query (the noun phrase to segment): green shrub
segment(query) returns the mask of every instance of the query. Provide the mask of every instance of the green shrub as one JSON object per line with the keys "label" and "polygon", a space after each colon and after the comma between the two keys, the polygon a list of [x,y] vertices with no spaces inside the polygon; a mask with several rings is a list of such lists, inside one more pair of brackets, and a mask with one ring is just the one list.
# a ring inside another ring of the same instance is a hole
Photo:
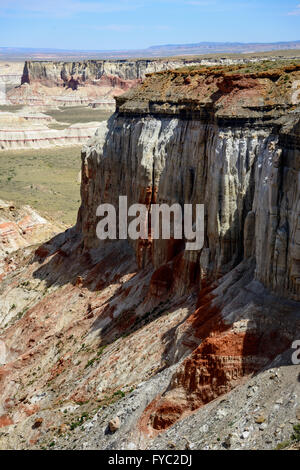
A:
{"label": "green shrub", "polygon": [[294,432],[291,437],[293,441],[300,442],[300,424],[298,424],[294,426],[293,427]]}
{"label": "green shrub", "polygon": [[289,441],[285,441],[283,442],[278,444],[276,448],[276,450],[282,450],[290,446],[291,442]]}

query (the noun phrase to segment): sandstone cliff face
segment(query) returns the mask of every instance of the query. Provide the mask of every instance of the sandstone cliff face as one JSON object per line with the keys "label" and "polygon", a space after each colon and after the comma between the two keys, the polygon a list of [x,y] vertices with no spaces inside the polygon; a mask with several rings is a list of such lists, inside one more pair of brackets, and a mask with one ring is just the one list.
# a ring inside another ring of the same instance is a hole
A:
{"label": "sandstone cliff face", "polygon": [[[145,76],[149,72],[154,72],[171,68],[181,67],[187,63],[191,65],[198,65],[200,61],[178,60],[135,60],[131,61],[127,60],[114,61],[100,60],[91,60],[83,62],[25,62],[21,84],[29,84],[30,88],[26,90],[22,86],[18,93],[12,92],[9,97],[12,102],[17,103],[25,99],[24,94],[32,93],[31,101],[33,105],[37,97],[45,103],[54,103],[58,104],[59,99],[62,105],[65,98],[65,103],[72,105],[73,100],[78,103],[94,102],[104,97],[108,100],[110,97],[122,94],[138,84]],[[64,88],[63,92],[64,96],[53,97],[47,96],[47,86],[53,89],[57,88]],[[26,96],[26,103],[31,104],[30,100],[30,96]],[[114,103],[110,104],[110,109],[114,109]],[[84,86],[88,97],[82,90]],[[106,103],[102,103],[102,108]]]}
{"label": "sandstone cliff face", "polygon": [[143,79],[147,73],[150,73],[187,66],[206,65],[210,63],[214,65],[221,62],[219,61],[184,59],[143,59],[139,60],[90,60],[82,62],[56,62],[26,61],[24,67],[22,79],[22,83],[30,83],[37,80],[49,85],[61,85],[68,82],[72,78],[79,80],[81,84],[88,82],[95,82],[106,76],[113,76],[125,81],[134,81]]}
{"label": "sandstone cliff face", "polygon": [[24,67],[24,63],[9,63],[1,62],[0,65],[0,85],[3,89],[4,86],[6,90],[7,91],[12,88],[17,86],[20,85]]}
{"label": "sandstone cliff face", "polygon": [[171,69],[176,69],[188,66],[194,67],[233,64],[244,64],[249,65],[260,62],[264,59],[207,59],[171,58],[167,59],[114,60],[91,60],[80,62],[58,62],[26,61],[24,67],[21,83],[23,86],[11,91],[8,95],[9,100],[14,104],[43,105],[70,105],[96,103],[104,108],[114,109],[113,97],[121,95],[141,82],[148,73],[158,72]]}
{"label": "sandstone cliff face", "polygon": [[[299,244],[299,115],[295,114],[293,101],[294,91],[280,95],[281,104],[276,99],[277,90],[270,78],[241,77],[237,78],[196,75],[187,81],[187,76],[172,77],[172,73],[166,73],[165,86],[159,84],[160,96],[154,91],[159,76],[150,77],[140,88],[117,100],[117,115],[99,129],[98,134],[85,151],[83,163],[82,213],[82,229],[87,248],[98,242],[94,236],[96,207],[104,201],[118,205],[118,195],[127,195],[129,204],[140,202],[150,205],[154,202],[204,204],[206,213],[205,246],[201,253],[182,252],[182,257],[205,279],[213,280],[226,273],[244,259],[253,258],[256,264],[255,277],[273,292],[296,300],[300,297]],[[143,266],[149,257],[156,268],[170,261],[170,241],[150,241],[147,247],[136,246],[137,261]],[[225,94],[216,95],[226,80],[233,82]],[[296,68],[290,75],[292,83],[298,82],[299,73]],[[209,81],[212,92],[201,101],[206,89],[205,80]],[[288,118],[288,106],[293,112]],[[276,100],[276,106],[267,104]],[[186,101],[180,100],[183,93]],[[186,287],[186,279],[183,275],[183,282]],[[233,109],[237,117],[232,118]]]}
{"label": "sandstone cliff face", "polygon": [[202,61],[179,59],[165,61],[157,59],[158,60],[121,60],[117,61],[101,60],[92,60],[81,62],[52,62],[26,61],[21,80],[22,87],[11,91],[8,95],[10,102],[14,104],[41,105],[65,105],[70,106],[94,103],[104,109],[115,110],[115,104],[113,97],[122,94],[138,84],[145,77],[146,73],[180,67],[186,64],[197,65]]}
{"label": "sandstone cliff face", "polygon": [[[269,367],[291,366],[290,345],[300,335],[299,245],[299,65],[250,73],[234,68],[162,72],[146,78],[142,85],[117,99],[117,111],[107,123],[103,123],[82,153],[82,202],[76,227],[56,237],[30,254],[30,262],[16,262],[14,271],[3,279],[0,290],[0,306],[11,312],[12,299],[18,298],[6,325],[3,317],[1,333],[3,365],[0,369],[0,424],[6,431],[0,438],[0,448],[37,448],[50,444],[57,448],[85,448],[136,449],[160,445],[167,435],[180,434],[181,419],[199,429],[217,412],[227,433],[229,425],[217,399],[223,395],[234,402],[243,382],[257,372],[269,381]],[[129,204],[142,201],[150,209],[153,202],[204,203],[206,216],[204,248],[198,252],[187,252],[183,243],[147,239],[142,242],[100,242],[96,237],[96,207],[103,202],[117,204],[119,195],[127,195]],[[294,374],[288,383],[288,401],[284,410],[287,421],[291,421],[299,404],[298,366],[292,366]],[[274,448],[276,439],[264,440],[272,435],[277,415],[270,411],[267,432],[258,430],[255,445],[250,441],[246,448]],[[234,415],[254,414],[266,399],[258,394],[251,406],[244,397],[234,411]],[[82,419],[83,411],[90,416],[82,429],[78,427],[74,442],[66,432]],[[108,421],[119,416],[122,428],[113,435],[106,432]],[[288,426],[280,434],[282,441],[290,435]],[[275,405],[268,390],[269,410]],[[238,438],[234,447],[243,448],[243,442]],[[38,417],[43,423],[38,429],[34,426]],[[216,449],[223,446],[214,436]],[[203,448],[203,435],[197,448]],[[14,342],[22,334],[22,343]],[[24,443],[18,435],[26,435]],[[285,381],[281,393],[285,396]]]}
{"label": "sandstone cliff face", "polygon": [[183,58],[146,59],[126,60],[91,60],[76,62],[25,61],[22,79],[22,83],[30,83],[36,81],[40,81],[51,86],[58,85],[67,84],[72,77],[76,80],[79,80],[80,84],[95,82],[106,76],[126,81],[134,81],[144,79],[146,74],[186,67],[212,66],[221,65],[221,66],[242,64],[247,65],[264,61],[267,58],[247,58],[243,59],[239,58],[235,59],[221,58],[212,59],[190,58],[187,57]]}
{"label": "sandstone cliff face", "polygon": [[[199,283],[200,290],[241,265],[243,271],[277,295],[296,301],[300,301],[300,278],[299,209],[300,191],[299,114],[295,113],[295,105],[299,104],[299,99],[295,99],[295,84],[299,84],[299,67],[292,67],[287,73],[291,85],[284,90],[280,72],[242,75],[223,72],[183,73],[168,72],[148,78],[140,87],[117,100],[117,114],[99,132],[83,153],[83,168],[82,203],[78,223],[83,235],[85,246],[89,249],[99,244],[94,237],[97,205],[106,201],[117,206],[119,195],[127,195],[129,204],[144,203],[151,209],[151,203],[198,203],[205,205],[205,246],[200,252],[189,252],[173,241],[151,240],[134,243],[137,262],[141,268],[151,263],[156,270],[152,277],[150,292],[162,296],[189,292],[192,286]],[[221,326],[224,316],[219,303],[211,304],[213,297],[200,294],[195,320],[189,319],[196,329],[199,322],[203,325],[197,333],[204,341],[183,364],[173,378],[163,398],[159,398],[149,406],[141,423],[142,429],[162,430],[169,427],[187,412],[195,409],[231,389],[237,379],[260,368],[268,356],[267,350],[258,354],[260,339],[257,327],[247,333],[221,333],[228,328]],[[215,339],[204,340],[206,333],[215,338],[216,330],[220,332]],[[282,337],[282,346],[287,341]]]}

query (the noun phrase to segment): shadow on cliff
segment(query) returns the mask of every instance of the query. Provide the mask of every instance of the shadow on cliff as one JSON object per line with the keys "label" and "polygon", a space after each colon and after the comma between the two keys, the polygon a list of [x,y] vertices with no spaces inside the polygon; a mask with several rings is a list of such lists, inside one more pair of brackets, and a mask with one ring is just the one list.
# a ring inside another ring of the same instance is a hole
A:
{"label": "shadow on cliff", "polygon": [[81,233],[74,227],[66,231],[57,235],[37,249],[31,263],[37,263],[41,266],[33,272],[33,278],[46,282],[46,288],[53,287],[62,287],[68,284],[86,289],[92,292],[99,291],[125,274],[137,269],[133,254],[133,250],[127,242],[103,243],[99,241],[99,246],[89,251],[85,249]]}
{"label": "shadow on cliff", "polygon": [[[215,266],[213,278],[218,281],[209,282],[206,278],[200,287],[196,308],[183,324],[173,329],[172,334],[166,333],[163,339],[165,346],[164,356],[169,357],[176,352],[174,348],[174,339],[181,328],[181,337],[176,346],[180,350],[180,344],[187,344],[192,351],[178,367],[162,397],[157,397],[145,412],[141,422],[145,422],[157,431],[167,429],[186,414],[193,411],[228,392],[240,383],[243,378],[257,374],[269,368],[288,366],[292,366],[290,349],[293,341],[300,333],[300,320],[299,303],[278,297],[267,290],[262,284],[255,280],[254,234],[252,241],[248,233],[244,233],[245,220],[252,207],[254,185],[250,185],[243,199],[242,210],[235,212],[229,229],[219,240],[218,253],[222,269],[217,275]],[[146,416],[151,409],[151,416]]]}
{"label": "shadow on cliff", "polygon": [[[169,285],[165,278],[165,270],[161,268],[155,271],[152,265],[142,269],[138,269],[133,248],[127,241],[112,242],[107,244],[99,243],[99,247],[89,251],[84,250],[81,235],[73,228],[65,232],[57,235],[36,250],[32,264],[41,264],[33,273],[34,278],[44,282],[47,290],[52,287],[59,288],[69,285],[81,292],[96,293],[95,297],[88,295],[90,301],[82,315],[94,318],[90,328],[90,332],[97,332],[99,337],[99,345],[106,345],[111,343],[121,336],[127,336],[134,333],[159,318],[181,309],[184,313],[178,325],[166,332],[163,342],[175,345],[175,332],[194,311],[194,305],[187,299],[188,295],[182,296],[168,290]],[[112,293],[102,295],[106,288],[114,286]],[[163,358],[163,362],[171,355],[167,347]],[[190,350],[182,344],[179,348],[184,351]],[[173,254],[177,254],[176,249]]]}
{"label": "shadow on cliff", "polygon": [[[228,276],[204,288],[200,291],[196,309],[185,321],[185,330],[179,342],[189,344],[191,352],[176,369],[166,390],[162,395],[155,398],[144,411],[140,423],[146,434],[151,428],[159,432],[167,429],[185,416],[228,392],[240,384],[242,379],[269,369],[279,368],[283,366],[293,366],[292,361],[291,343],[300,332],[299,304],[281,299],[269,293],[253,279],[253,267],[247,266],[237,266],[238,276],[228,286]],[[165,335],[166,343],[165,357],[172,351],[172,339]],[[277,375],[272,371],[270,378],[276,380]],[[172,336],[177,336],[174,330]]]}
{"label": "shadow on cliff", "polygon": [[[151,282],[151,270],[139,271],[135,261],[134,251],[127,242],[110,243],[88,252],[84,251],[81,234],[74,228],[55,237],[36,251],[33,262],[37,262],[42,265],[33,273],[33,277],[45,281],[47,287],[55,286],[60,287],[70,284],[79,289],[86,289],[90,292],[99,292],[112,284],[117,284],[121,278],[130,274],[134,277],[122,283],[109,299],[105,308],[94,320],[90,327],[91,331],[99,331],[99,343],[110,344],[119,336],[132,334],[157,318],[180,308],[180,302],[187,310],[181,321],[163,334],[162,341],[164,348],[161,358],[167,367],[189,354],[177,374],[177,383],[182,383],[188,396],[197,395],[198,404],[191,404],[196,408],[229,391],[240,378],[260,371],[269,364],[279,354],[289,348],[295,336],[295,306],[268,293],[260,284],[253,281],[255,262],[250,258],[238,264],[243,257],[243,235],[237,240],[233,239],[232,227],[224,237],[228,258],[223,258],[223,263],[230,262],[234,258],[237,265],[230,273],[221,277],[218,281],[201,286],[196,307],[186,300],[191,294],[180,300],[171,285],[160,297],[156,296],[150,303],[146,301]],[[237,212],[233,224],[236,229],[243,225]],[[131,291],[133,284],[137,284],[141,290],[131,298]],[[102,320],[111,319],[109,327],[101,328]],[[140,316],[136,316],[136,308],[145,307]],[[198,382],[192,377],[200,377]],[[117,308],[120,312],[114,317]],[[230,240],[229,248],[226,239]],[[161,275],[166,276],[164,270]],[[233,324],[240,325],[233,328]]]}
{"label": "shadow on cliff", "polygon": [[60,233],[42,245],[36,250],[33,258],[31,264],[37,263],[41,266],[33,272],[33,277],[45,282],[46,288],[53,287],[61,287],[67,284],[76,282],[76,277],[82,275],[87,267],[88,261],[84,256],[80,255],[81,247],[82,243],[80,234],[77,232],[75,227]]}

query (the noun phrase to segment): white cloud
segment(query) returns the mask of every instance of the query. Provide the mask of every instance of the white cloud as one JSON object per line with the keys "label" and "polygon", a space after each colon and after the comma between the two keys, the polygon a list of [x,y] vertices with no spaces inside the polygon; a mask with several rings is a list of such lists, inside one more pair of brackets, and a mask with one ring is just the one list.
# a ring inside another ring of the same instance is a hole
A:
{"label": "white cloud", "polygon": [[300,4],[298,4],[295,10],[292,11],[287,14],[290,16],[300,16]]}

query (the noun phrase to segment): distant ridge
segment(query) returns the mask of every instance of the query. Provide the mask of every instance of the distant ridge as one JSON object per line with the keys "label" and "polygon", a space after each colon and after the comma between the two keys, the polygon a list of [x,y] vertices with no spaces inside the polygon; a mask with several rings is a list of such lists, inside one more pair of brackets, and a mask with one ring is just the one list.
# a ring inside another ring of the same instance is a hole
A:
{"label": "distant ridge", "polygon": [[259,43],[257,42],[253,43],[231,42],[204,42],[184,44],[177,44],[157,45],[151,46],[147,49],[155,49],[168,47],[173,49],[178,48],[193,48],[197,47],[199,48],[204,47],[202,48],[209,47],[229,47],[230,49],[238,47],[247,48],[255,46],[260,47],[267,47],[283,48],[281,47],[287,48],[291,48],[300,47],[300,40],[296,41],[277,42],[271,43]]}
{"label": "distant ridge", "polygon": [[38,60],[71,59],[80,60],[84,58],[97,59],[122,59],[142,57],[146,58],[189,55],[234,54],[251,54],[275,51],[300,51],[300,40],[292,41],[269,43],[251,43],[229,42],[202,42],[190,44],[177,44],[155,45],[145,49],[127,50],[76,50],[43,48],[30,48],[0,47],[0,60],[23,60],[27,59]]}

